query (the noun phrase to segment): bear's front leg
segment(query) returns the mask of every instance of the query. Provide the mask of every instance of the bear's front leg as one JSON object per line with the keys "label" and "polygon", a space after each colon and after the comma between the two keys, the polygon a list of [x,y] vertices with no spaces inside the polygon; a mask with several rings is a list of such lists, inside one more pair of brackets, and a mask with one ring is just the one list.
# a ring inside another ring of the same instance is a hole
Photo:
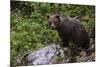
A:
{"label": "bear's front leg", "polygon": [[61,45],[63,47],[68,47],[68,42],[64,41],[63,41]]}

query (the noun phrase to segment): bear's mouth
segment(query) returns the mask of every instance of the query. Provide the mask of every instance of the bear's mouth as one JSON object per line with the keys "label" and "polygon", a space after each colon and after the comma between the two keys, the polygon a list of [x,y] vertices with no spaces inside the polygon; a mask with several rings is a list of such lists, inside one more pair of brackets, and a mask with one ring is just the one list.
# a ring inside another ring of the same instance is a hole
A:
{"label": "bear's mouth", "polygon": [[51,30],[56,30],[56,28],[54,27],[50,27],[53,29]]}

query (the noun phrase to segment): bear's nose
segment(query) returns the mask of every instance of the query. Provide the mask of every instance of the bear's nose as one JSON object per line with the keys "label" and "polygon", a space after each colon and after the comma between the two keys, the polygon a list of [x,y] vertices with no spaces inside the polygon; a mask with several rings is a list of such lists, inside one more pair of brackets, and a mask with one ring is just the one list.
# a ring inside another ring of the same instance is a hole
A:
{"label": "bear's nose", "polygon": [[54,22],[53,24],[52,22],[51,27],[55,27]]}
{"label": "bear's nose", "polygon": [[52,23],[51,26],[52,29],[55,29],[56,28],[55,24]]}

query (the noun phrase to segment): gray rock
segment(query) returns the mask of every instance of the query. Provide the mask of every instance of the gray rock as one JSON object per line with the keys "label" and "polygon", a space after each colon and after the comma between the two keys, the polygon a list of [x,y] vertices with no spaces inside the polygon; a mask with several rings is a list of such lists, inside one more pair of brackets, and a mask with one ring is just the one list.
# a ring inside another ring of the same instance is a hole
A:
{"label": "gray rock", "polygon": [[[17,63],[17,65],[39,65],[54,64],[68,63],[72,63],[75,62],[73,63],[78,62],[90,62],[95,61],[95,51],[89,51],[88,55],[85,51],[77,51],[74,49],[75,50],[67,48],[66,46],[66,48],[59,46],[61,45],[53,44],[49,44],[49,46],[42,48],[39,49],[34,51],[29,52],[25,54],[21,57],[19,58],[21,59],[16,59]],[[94,48],[89,48],[92,49],[94,50]]]}
{"label": "gray rock", "polygon": [[[38,50],[31,53],[27,56],[28,62],[33,65],[37,65],[48,64],[63,63],[66,62],[67,64],[70,60],[70,58],[69,54],[67,55],[68,54],[65,55],[65,49],[64,50],[61,46],[53,44],[51,45],[46,47]],[[65,48],[68,49],[66,51],[66,52],[70,53],[70,51],[67,51],[69,49]],[[66,59],[66,57],[67,57],[67,58]]]}

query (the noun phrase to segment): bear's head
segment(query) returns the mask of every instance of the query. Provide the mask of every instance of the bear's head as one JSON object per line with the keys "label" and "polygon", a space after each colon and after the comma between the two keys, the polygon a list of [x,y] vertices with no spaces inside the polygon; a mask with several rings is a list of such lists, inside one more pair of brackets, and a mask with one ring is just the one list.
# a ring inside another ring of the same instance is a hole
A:
{"label": "bear's head", "polygon": [[60,19],[60,15],[58,14],[55,15],[47,16],[48,20],[48,23],[51,28],[55,30],[56,29],[60,26],[61,20]]}

